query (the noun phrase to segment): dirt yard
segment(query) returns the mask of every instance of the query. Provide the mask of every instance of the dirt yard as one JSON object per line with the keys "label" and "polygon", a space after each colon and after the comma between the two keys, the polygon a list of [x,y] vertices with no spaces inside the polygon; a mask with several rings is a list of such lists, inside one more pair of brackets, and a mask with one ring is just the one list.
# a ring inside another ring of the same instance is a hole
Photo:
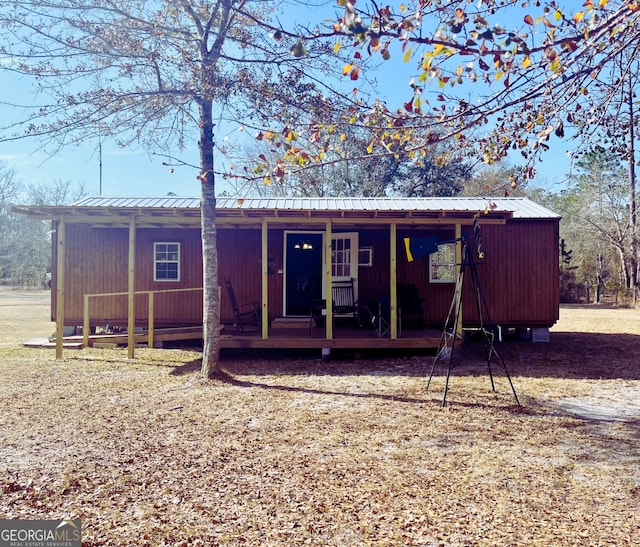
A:
{"label": "dirt yard", "polygon": [[53,350],[24,348],[21,341],[51,334],[47,292],[0,292],[0,297],[0,515],[8,519],[82,519],[83,545],[140,546],[243,545],[402,546],[427,545],[619,546],[640,545],[640,311],[589,307],[565,307],[547,345],[511,340],[499,345],[522,406],[518,406],[500,368],[495,369],[496,392],[492,392],[486,365],[472,344],[460,352],[450,383],[446,407],[441,407],[446,366],[439,364],[429,391],[424,388],[433,358],[427,355],[338,355],[326,362],[314,353],[225,353],[224,366],[234,379],[228,383],[201,381],[197,351],[137,349],[135,360],[128,360],[126,350],[67,350],[63,361],[55,361]]}

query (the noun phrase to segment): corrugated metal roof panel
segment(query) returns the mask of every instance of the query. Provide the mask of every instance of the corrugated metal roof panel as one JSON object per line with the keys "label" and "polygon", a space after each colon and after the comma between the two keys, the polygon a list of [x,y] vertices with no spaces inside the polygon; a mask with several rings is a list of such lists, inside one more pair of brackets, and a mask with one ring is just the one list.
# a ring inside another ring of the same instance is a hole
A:
{"label": "corrugated metal roof panel", "polygon": [[217,208],[229,209],[298,210],[325,210],[329,211],[352,210],[375,211],[442,211],[481,212],[487,210],[502,212],[513,212],[514,218],[559,218],[557,214],[527,198],[516,197],[512,198],[484,198],[447,197],[443,198],[239,198],[217,198]]}
{"label": "corrugated metal roof panel", "polygon": [[[255,210],[356,211],[413,211],[482,212],[486,210],[498,212],[512,212],[514,218],[560,218],[557,214],[527,198],[518,197],[496,198],[450,197],[422,198],[287,198],[241,198],[221,197],[216,199],[218,209]],[[171,196],[155,197],[101,197],[85,197],[75,203],[76,207],[162,208],[181,208],[194,209],[200,207],[200,198]]]}
{"label": "corrugated metal roof panel", "polygon": [[127,197],[105,196],[94,196],[83,198],[73,204],[75,207],[111,207],[134,208],[200,208],[200,198],[172,196],[152,197]]}

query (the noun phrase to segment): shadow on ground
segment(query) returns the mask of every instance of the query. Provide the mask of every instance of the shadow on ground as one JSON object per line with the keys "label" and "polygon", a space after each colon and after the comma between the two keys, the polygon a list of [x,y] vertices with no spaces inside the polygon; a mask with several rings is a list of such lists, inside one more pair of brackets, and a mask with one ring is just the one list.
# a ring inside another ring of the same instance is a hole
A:
{"label": "shadow on ground", "polygon": [[[640,380],[640,365],[636,356],[640,354],[640,336],[621,334],[597,334],[558,332],[552,333],[550,342],[533,344],[529,341],[511,340],[496,344],[496,348],[510,374],[515,377],[579,379],[613,379]],[[435,350],[429,351],[333,350],[329,358],[322,358],[320,350],[225,350],[221,354],[221,364],[230,375],[328,375],[332,376],[365,375],[428,376],[433,365]],[[457,375],[487,375],[487,365],[482,342],[472,341],[456,346],[452,363],[452,371]],[[179,375],[200,370],[200,361],[195,361],[175,368],[171,374]],[[449,365],[449,358],[443,358],[436,363],[435,374],[445,375]],[[498,377],[503,373],[499,361],[494,355],[491,366]]]}

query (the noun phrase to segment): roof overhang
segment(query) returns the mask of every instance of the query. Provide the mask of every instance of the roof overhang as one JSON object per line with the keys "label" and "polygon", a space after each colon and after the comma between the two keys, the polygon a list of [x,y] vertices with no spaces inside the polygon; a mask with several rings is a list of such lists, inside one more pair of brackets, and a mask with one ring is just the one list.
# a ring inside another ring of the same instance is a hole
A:
{"label": "roof overhang", "polygon": [[[250,199],[218,198],[216,212],[216,225],[223,227],[254,227],[266,223],[272,226],[280,225],[285,227],[300,224],[306,227],[325,225],[329,223],[337,225],[388,225],[395,222],[404,225],[471,224],[476,217],[483,223],[503,223],[513,218],[559,220],[558,215],[526,199],[444,198],[259,198]],[[56,206],[13,206],[13,211],[35,220],[48,220],[87,224],[96,227],[128,227],[135,218],[135,226],[142,228],[198,228],[201,224],[201,208],[197,198],[85,198],[74,205]]]}

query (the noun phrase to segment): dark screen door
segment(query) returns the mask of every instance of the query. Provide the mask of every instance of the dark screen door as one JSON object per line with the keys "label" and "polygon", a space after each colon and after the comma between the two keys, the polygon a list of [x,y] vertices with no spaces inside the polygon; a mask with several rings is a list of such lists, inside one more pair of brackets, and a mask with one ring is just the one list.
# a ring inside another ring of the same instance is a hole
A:
{"label": "dark screen door", "polygon": [[322,298],[322,234],[314,233],[288,233],[286,239],[285,296],[285,316],[309,316],[312,300]]}

